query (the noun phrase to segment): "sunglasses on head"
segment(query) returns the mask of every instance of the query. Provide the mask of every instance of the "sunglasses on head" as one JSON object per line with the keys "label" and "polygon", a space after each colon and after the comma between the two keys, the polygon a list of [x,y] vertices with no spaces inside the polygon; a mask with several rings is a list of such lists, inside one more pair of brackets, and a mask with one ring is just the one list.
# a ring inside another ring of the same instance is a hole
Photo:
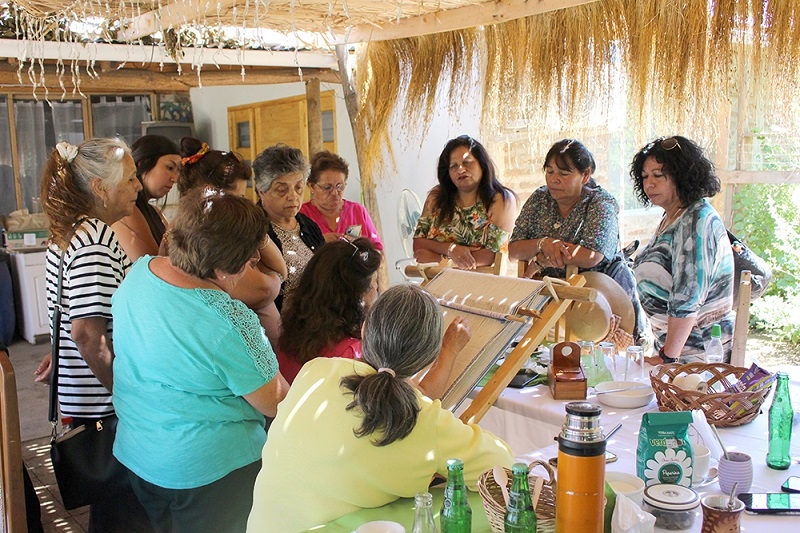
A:
{"label": "sunglasses on head", "polygon": [[362,250],[350,240],[343,236],[339,237],[339,241],[342,241],[347,243],[355,249],[352,254],[348,259],[347,263],[349,264],[356,255],[358,254],[362,262],[366,262],[369,257],[369,252],[366,250]]}
{"label": "sunglasses on head", "polygon": [[659,140],[658,139],[651,142],[646,146],[643,152],[646,153],[650,152],[657,144],[664,150],[670,151],[676,148],[683,150],[682,149],[678,141],[675,137],[666,137]]}

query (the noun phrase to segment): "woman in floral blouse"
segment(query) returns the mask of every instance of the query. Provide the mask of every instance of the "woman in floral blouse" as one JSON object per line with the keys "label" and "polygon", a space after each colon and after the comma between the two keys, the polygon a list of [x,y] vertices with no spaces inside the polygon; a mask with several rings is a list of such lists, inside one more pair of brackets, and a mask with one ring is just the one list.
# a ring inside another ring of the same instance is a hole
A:
{"label": "woman in floral blouse", "polygon": [[592,177],[596,167],[592,154],[581,142],[571,139],[564,139],[554,144],[547,153],[543,167],[545,174],[546,185],[537,189],[526,202],[516,222],[509,248],[509,254],[512,259],[531,261],[526,277],[539,273],[554,277],[565,277],[567,265],[575,265],[581,270],[602,270],[616,254],[619,247],[618,213],[619,207],[615,198],[596,183]]}
{"label": "woman in floral blouse", "polygon": [[440,155],[437,168],[438,184],[429,193],[415,231],[413,245],[415,258],[419,263],[439,262],[443,257],[451,259],[456,267],[463,269],[471,269],[492,264],[498,251],[505,248],[517,213],[517,199],[515,193],[501,184],[497,178],[495,167],[483,145],[466,134],[448,141]]}

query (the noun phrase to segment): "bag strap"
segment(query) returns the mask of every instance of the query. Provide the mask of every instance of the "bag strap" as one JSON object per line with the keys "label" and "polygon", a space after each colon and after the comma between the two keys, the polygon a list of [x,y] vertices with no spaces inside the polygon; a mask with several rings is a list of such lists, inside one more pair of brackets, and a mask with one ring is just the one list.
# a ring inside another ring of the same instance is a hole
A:
{"label": "bag strap", "polygon": [[66,239],[66,249],[61,251],[57,276],[57,285],[54,297],[54,305],[51,323],[51,367],[49,401],[48,418],[52,426],[52,437],[55,438],[58,415],[57,396],[58,398],[58,367],[60,343],[60,320],[62,313],[62,307],[61,303],[63,283],[63,275],[66,253],[77,230],[88,218],[82,217],[73,225]]}

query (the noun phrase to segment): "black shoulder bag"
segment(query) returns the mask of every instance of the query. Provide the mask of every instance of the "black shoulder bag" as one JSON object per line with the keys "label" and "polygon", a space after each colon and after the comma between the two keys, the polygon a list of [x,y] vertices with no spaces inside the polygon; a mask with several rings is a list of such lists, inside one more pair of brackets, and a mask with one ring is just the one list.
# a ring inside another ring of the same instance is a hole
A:
{"label": "black shoulder bag", "polygon": [[762,296],[766,289],[772,278],[772,273],[770,268],[766,261],[757,255],[741,240],[734,235],[730,231],[726,231],[731,244],[733,253],[735,273],[734,285],[734,306],[738,299],[739,282],[741,278],[741,272],[748,269],[751,273],[751,302]]}
{"label": "black shoulder bag", "polygon": [[[66,252],[64,249],[60,258],[51,327],[52,335],[52,359],[50,385],[49,420],[52,424],[51,445],[51,457],[54,471],[64,507],[70,510],[97,502],[117,487],[128,484],[126,468],[113,456],[112,450],[116,432],[117,416],[113,415],[98,419],[95,423],[77,426],[59,437],[57,433],[58,408],[57,404],[58,384],[58,362],[60,343],[60,324],[62,312],[61,304],[63,275]],[[68,246],[77,229],[86,219],[81,219],[72,228],[66,240]]]}

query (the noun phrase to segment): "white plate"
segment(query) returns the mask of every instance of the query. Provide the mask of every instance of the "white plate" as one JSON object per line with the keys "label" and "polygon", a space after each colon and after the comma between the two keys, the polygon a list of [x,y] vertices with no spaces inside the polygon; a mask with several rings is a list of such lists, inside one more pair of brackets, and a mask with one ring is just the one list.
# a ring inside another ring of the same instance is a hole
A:
{"label": "white plate", "polygon": [[642,407],[648,405],[654,397],[654,393],[653,389],[644,383],[627,381],[611,381],[598,384],[595,388],[595,392],[601,392],[605,390],[626,389],[635,389],[596,395],[596,398],[600,403],[610,407],[623,408],[628,409]]}

